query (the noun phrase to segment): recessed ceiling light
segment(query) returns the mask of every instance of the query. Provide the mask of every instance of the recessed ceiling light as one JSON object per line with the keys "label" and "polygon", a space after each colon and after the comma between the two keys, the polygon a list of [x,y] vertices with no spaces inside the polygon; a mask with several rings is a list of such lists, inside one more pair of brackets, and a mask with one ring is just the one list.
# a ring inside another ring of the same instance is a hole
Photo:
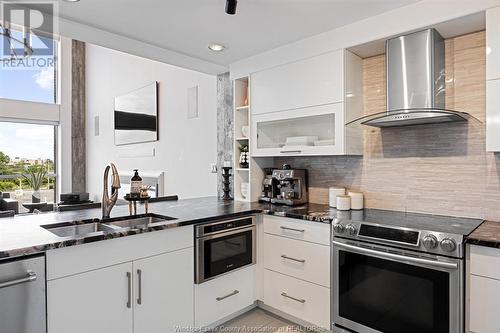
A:
{"label": "recessed ceiling light", "polygon": [[79,0],[62,0],[69,3],[75,3],[81,1]]}
{"label": "recessed ceiling light", "polygon": [[217,52],[223,51],[225,48],[225,46],[220,44],[214,43],[210,44],[209,43],[208,48],[211,50]]}

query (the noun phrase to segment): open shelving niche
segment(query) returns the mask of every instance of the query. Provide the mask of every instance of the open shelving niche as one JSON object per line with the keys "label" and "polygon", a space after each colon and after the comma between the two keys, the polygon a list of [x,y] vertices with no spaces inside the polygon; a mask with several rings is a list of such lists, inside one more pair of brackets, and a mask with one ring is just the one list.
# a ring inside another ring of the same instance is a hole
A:
{"label": "open shelving niche", "polygon": [[[233,80],[234,111],[234,144],[233,171],[234,193],[234,199],[238,201],[257,202],[262,192],[262,182],[265,175],[264,168],[268,167],[272,167],[274,163],[274,159],[269,157],[259,158],[249,157],[249,167],[245,169],[240,167],[239,160],[240,152],[239,148],[241,144],[248,144],[250,149],[251,140],[249,136],[251,132],[251,106],[250,77],[244,77]],[[247,197],[244,197],[241,192],[241,184],[245,182],[249,184],[249,189]],[[242,132],[242,126],[249,126],[249,130],[246,138]]]}

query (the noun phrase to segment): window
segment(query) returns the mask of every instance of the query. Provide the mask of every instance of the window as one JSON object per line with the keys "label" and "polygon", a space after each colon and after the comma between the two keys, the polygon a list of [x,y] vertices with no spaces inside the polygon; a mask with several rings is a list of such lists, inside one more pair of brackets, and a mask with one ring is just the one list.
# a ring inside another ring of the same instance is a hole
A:
{"label": "window", "polygon": [[10,198],[19,201],[19,213],[28,211],[22,204],[36,201],[47,202],[54,202],[56,193],[55,142],[55,126],[23,123],[0,122],[0,192],[6,193]]}
{"label": "window", "polygon": [[[22,55],[12,56],[6,55],[2,52],[0,66],[0,98],[53,104],[57,103],[57,66],[58,42],[48,38],[32,35],[32,40],[33,54],[26,58]],[[43,55],[37,54],[37,50],[41,45],[52,45],[49,55]],[[22,32],[12,30],[12,36],[18,39],[22,40]],[[7,43],[7,39],[3,35],[0,39],[0,50],[2,50],[5,43]]]}

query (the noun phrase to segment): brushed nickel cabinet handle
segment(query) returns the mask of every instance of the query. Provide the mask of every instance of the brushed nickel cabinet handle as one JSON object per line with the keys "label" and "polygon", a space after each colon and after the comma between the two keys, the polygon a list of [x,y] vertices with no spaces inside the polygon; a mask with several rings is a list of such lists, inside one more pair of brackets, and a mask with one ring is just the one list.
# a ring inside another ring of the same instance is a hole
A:
{"label": "brushed nickel cabinet handle", "polygon": [[142,271],[141,269],[137,269],[138,283],[138,293],[137,304],[141,305],[142,303]]}
{"label": "brushed nickel cabinet handle", "polygon": [[298,229],[284,226],[280,226],[281,229],[286,230],[300,232],[302,233],[305,232],[305,229]]}
{"label": "brushed nickel cabinet handle", "polygon": [[128,293],[127,303],[126,304],[127,308],[131,308],[132,289],[132,276],[131,272],[127,272],[126,274],[127,278],[127,283],[128,289],[127,293]]}
{"label": "brushed nickel cabinet handle", "polygon": [[299,150],[283,150],[279,152],[283,154],[288,153],[300,153],[303,151]]}
{"label": "brushed nickel cabinet handle", "polygon": [[34,281],[38,278],[37,277],[36,273],[30,270],[28,270],[25,277],[14,279],[9,281],[1,282],[0,285],[0,289],[16,285]]}
{"label": "brushed nickel cabinet handle", "polygon": [[217,302],[218,301],[221,301],[225,299],[235,295],[239,293],[239,291],[238,290],[234,290],[234,291],[227,295],[220,297],[216,297]]}
{"label": "brushed nickel cabinet handle", "polygon": [[282,291],[281,296],[282,296],[293,300],[301,303],[305,303],[306,301],[305,299],[301,299],[290,296],[287,293],[283,292]]}
{"label": "brushed nickel cabinet handle", "polygon": [[304,259],[298,259],[291,257],[288,256],[284,254],[280,256],[282,257],[281,258],[290,260],[302,263],[304,263],[307,261]]}

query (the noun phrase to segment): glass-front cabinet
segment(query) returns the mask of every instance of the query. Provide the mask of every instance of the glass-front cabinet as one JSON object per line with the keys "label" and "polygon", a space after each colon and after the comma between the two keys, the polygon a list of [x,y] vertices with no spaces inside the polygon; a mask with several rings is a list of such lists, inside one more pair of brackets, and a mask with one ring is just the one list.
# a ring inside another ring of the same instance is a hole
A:
{"label": "glass-front cabinet", "polygon": [[252,116],[252,144],[251,154],[256,157],[263,156],[290,156],[335,155],[344,153],[344,112],[343,103],[336,103],[326,105],[311,107],[304,109],[290,110]]}

